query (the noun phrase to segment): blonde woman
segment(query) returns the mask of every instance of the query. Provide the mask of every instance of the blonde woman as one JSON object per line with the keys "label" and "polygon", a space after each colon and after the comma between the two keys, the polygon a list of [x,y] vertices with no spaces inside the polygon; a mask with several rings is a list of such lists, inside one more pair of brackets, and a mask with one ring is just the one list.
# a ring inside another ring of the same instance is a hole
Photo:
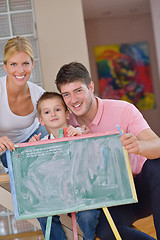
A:
{"label": "blonde woman", "polygon": [[33,83],[28,81],[30,77],[34,64],[32,46],[28,39],[20,37],[16,37],[9,40],[8,41],[4,49],[4,68],[6,72],[6,76],[0,78],[0,147],[1,159],[4,165],[7,166],[6,161],[5,152],[7,148],[11,151],[14,149],[14,143],[29,141],[28,140],[33,134],[41,132],[41,136],[46,135],[46,129],[41,127],[38,121],[37,116],[36,103],[40,96],[43,94],[44,90],[40,87]]}
{"label": "blonde woman", "polygon": [[[33,83],[28,81],[31,75],[32,70],[34,65],[33,56],[33,52],[32,47],[29,41],[25,38],[20,37],[16,37],[9,40],[6,45],[4,49],[4,68],[7,74],[6,76],[0,78],[0,154],[1,160],[4,166],[7,167],[6,155],[5,152],[7,148],[11,151],[14,150],[14,144],[20,142],[27,142],[33,135],[41,133],[41,138],[48,134],[46,130],[45,126],[41,126],[37,118],[37,111],[36,106],[37,102],[40,97],[44,92],[42,88]],[[66,240],[66,237],[62,227],[58,216],[54,216],[52,220],[52,225],[51,230],[50,239],[59,240]],[[46,222],[46,218],[38,218],[43,232],[45,235]]]}

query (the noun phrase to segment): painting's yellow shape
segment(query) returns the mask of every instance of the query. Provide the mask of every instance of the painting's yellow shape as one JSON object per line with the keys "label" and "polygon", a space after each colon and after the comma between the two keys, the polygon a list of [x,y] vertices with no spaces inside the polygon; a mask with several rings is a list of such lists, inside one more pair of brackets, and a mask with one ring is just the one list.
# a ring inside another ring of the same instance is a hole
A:
{"label": "painting's yellow shape", "polygon": [[[112,52],[116,55],[118,54],[119,56],[120,52],[120,45],[118,44],[114,45],[100,46],[98,46],[94,47],[94,53],[96,58],[96,62],[97,61],[101,60],[105,58],[105,55],[108,55]],[[108,56],[106,56],[107,59]]]}
{"label": "painting's yellow shape", "polygon": [[138,103],[137,102],[137,107],[142,110],[152,109],[154,108],[155,98],[154,100],[154,95],[151,93],[145,93],[145,94],[144,98],[140,99]]}

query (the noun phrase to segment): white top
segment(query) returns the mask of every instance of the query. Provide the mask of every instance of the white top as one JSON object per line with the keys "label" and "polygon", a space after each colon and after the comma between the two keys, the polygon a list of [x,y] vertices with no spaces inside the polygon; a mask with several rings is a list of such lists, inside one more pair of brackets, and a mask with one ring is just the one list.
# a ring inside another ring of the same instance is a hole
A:
{"label": "white top", "polygon": [[43,136],[45,137],[40,140],[54,139],[55,139],[55,138],[52,133],[50,134],[49,134],[45,136]]}
{"label": "white top", "polygon": [[[54,139],[55,139],[55,138],[52,133],[50,134],[49,134],[43,137],[41,140]],[[78,129],[81,133],[82,131],[81,127],[76,127],[76,129]]]}
{"label": "white top", "polygon": [[37,101],[43,93],[44,91],[41,87],[31,82],[27,82],[30,92],[32,101],[34,108],[33,112],[26,116],[19,116],[13,113],[10,108],[8,102],[8,98],[6,88],[6,76],[0,78],[0,137],[5,136],[7,136],[13,143],[23,142],[38,128],[39,122],[37,118],[37,112],[36,105]]}

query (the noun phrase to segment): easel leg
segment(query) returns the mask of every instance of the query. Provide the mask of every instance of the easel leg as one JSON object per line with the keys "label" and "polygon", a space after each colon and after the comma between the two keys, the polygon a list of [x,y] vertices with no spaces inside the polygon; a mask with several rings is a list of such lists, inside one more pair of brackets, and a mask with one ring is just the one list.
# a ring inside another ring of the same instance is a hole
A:
{"label": "easel leg", "polygon": [[[72,213],[71,214],[72,224],[73,236],[73,240],[78,240],[77,226],[76,215],[75,214],[77,213],[74,212]],[[60,138],[64,136],[64,129],[59,129],[59,136],[58,137]]]}
{"label": "easel leg", "polygon": [[121,238],[117,229],[109,212],[107,207],[104,207],[103,210],[108,221],[113,232],[116,239],[118,240],[122,240],[122,238]]}
{"label": "easel leg", "polygon": [[76,213],[74,212],[72,213],[71,214],[72,224],[73,236],[73,240],[78,240],[77,226],[76,214],[75,216]]}
{"label": "easel leg", "polygon": [[46,229],[45,236],[45,240],[49,240],[50,238],[51,226],[52,220],[52,216],[48,216],[47,221]]}

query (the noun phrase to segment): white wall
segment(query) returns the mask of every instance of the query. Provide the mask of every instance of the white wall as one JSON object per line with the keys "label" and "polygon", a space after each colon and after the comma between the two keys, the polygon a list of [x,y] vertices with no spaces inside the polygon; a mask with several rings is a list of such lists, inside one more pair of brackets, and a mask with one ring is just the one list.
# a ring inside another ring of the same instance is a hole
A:
{"label": "white wall", "polygon": [[153,29],[155,41],[156,49],[156,54],[158,63],[159,75],[159,82],[160,80],[160,1],[158,0],[150,0],[151,12]]}
{"label": "white wall", "polygon": [[159,94],[160,86],[158,72],[157,61],[154,40],[151,17],[148,13],[144,15],[138,16],[139,15],[118,18],[114,18],[94,20],[89,20],[85,22],[86,28],[88,46],[90,63],[91,69],[91,73],[96,86],[96,92],[98,95],[98,79],[95,59],[93,50],[94,46],[114,44],[125,43],[132,43],[142,41],[147,41],[149,46],[150,59],[154,91],[155,95],[156,103],[156,109],[147,110],[142,112],[145,118],[155,132],[160,136],[160,98]]}
{"label": "white wall", "polygon": [[[156,108],[154,109],[143,111],[144,116],[154,131],[160,136],[160,126],[159,122],[160,114],[160,99],[159,95],[160,83],[158,72],[155,44],[151,17],[149,14],[124,17],[95,20],[86,21],[84,26],[83,12],[82,11],[81,0],[34,0],[35,12],[40,51],[40,55],[42,70],[43,81],[45,90],[57,90],[54,83],[55,77],[60,67],[64,64],[73,61],[81,61],[89,70],[89,64],[91,67],[91,73],[95,83],[96,89],[96,93],[98,96],[98,82],[97,71],[93,51],[93,47],[99,45],[104,45],[120,43],[127,43],[141,41],[148,41],[149,47],[152,74],[154,90],[156,102]],[[86,41],[86,33],[87,35],[87,44]],[[89,53],[89,60],[88,57],[88,51]],[[158,44],[158,38],[157,40],[157,46]],[[156,1],[160,0],[153,0]]]}
{"label": "white wall", "polygon": [[82,62],[89,68],[88,50],[87,46],[83,15],[81,3],[81,0],[34,0],[35,16],[38,35],[41,64],[42,69],[43,85],[44,89],[50,91],[57,90],[54,83],[55,77],[60,67],[65,64],[74,61],[78,61]]}

